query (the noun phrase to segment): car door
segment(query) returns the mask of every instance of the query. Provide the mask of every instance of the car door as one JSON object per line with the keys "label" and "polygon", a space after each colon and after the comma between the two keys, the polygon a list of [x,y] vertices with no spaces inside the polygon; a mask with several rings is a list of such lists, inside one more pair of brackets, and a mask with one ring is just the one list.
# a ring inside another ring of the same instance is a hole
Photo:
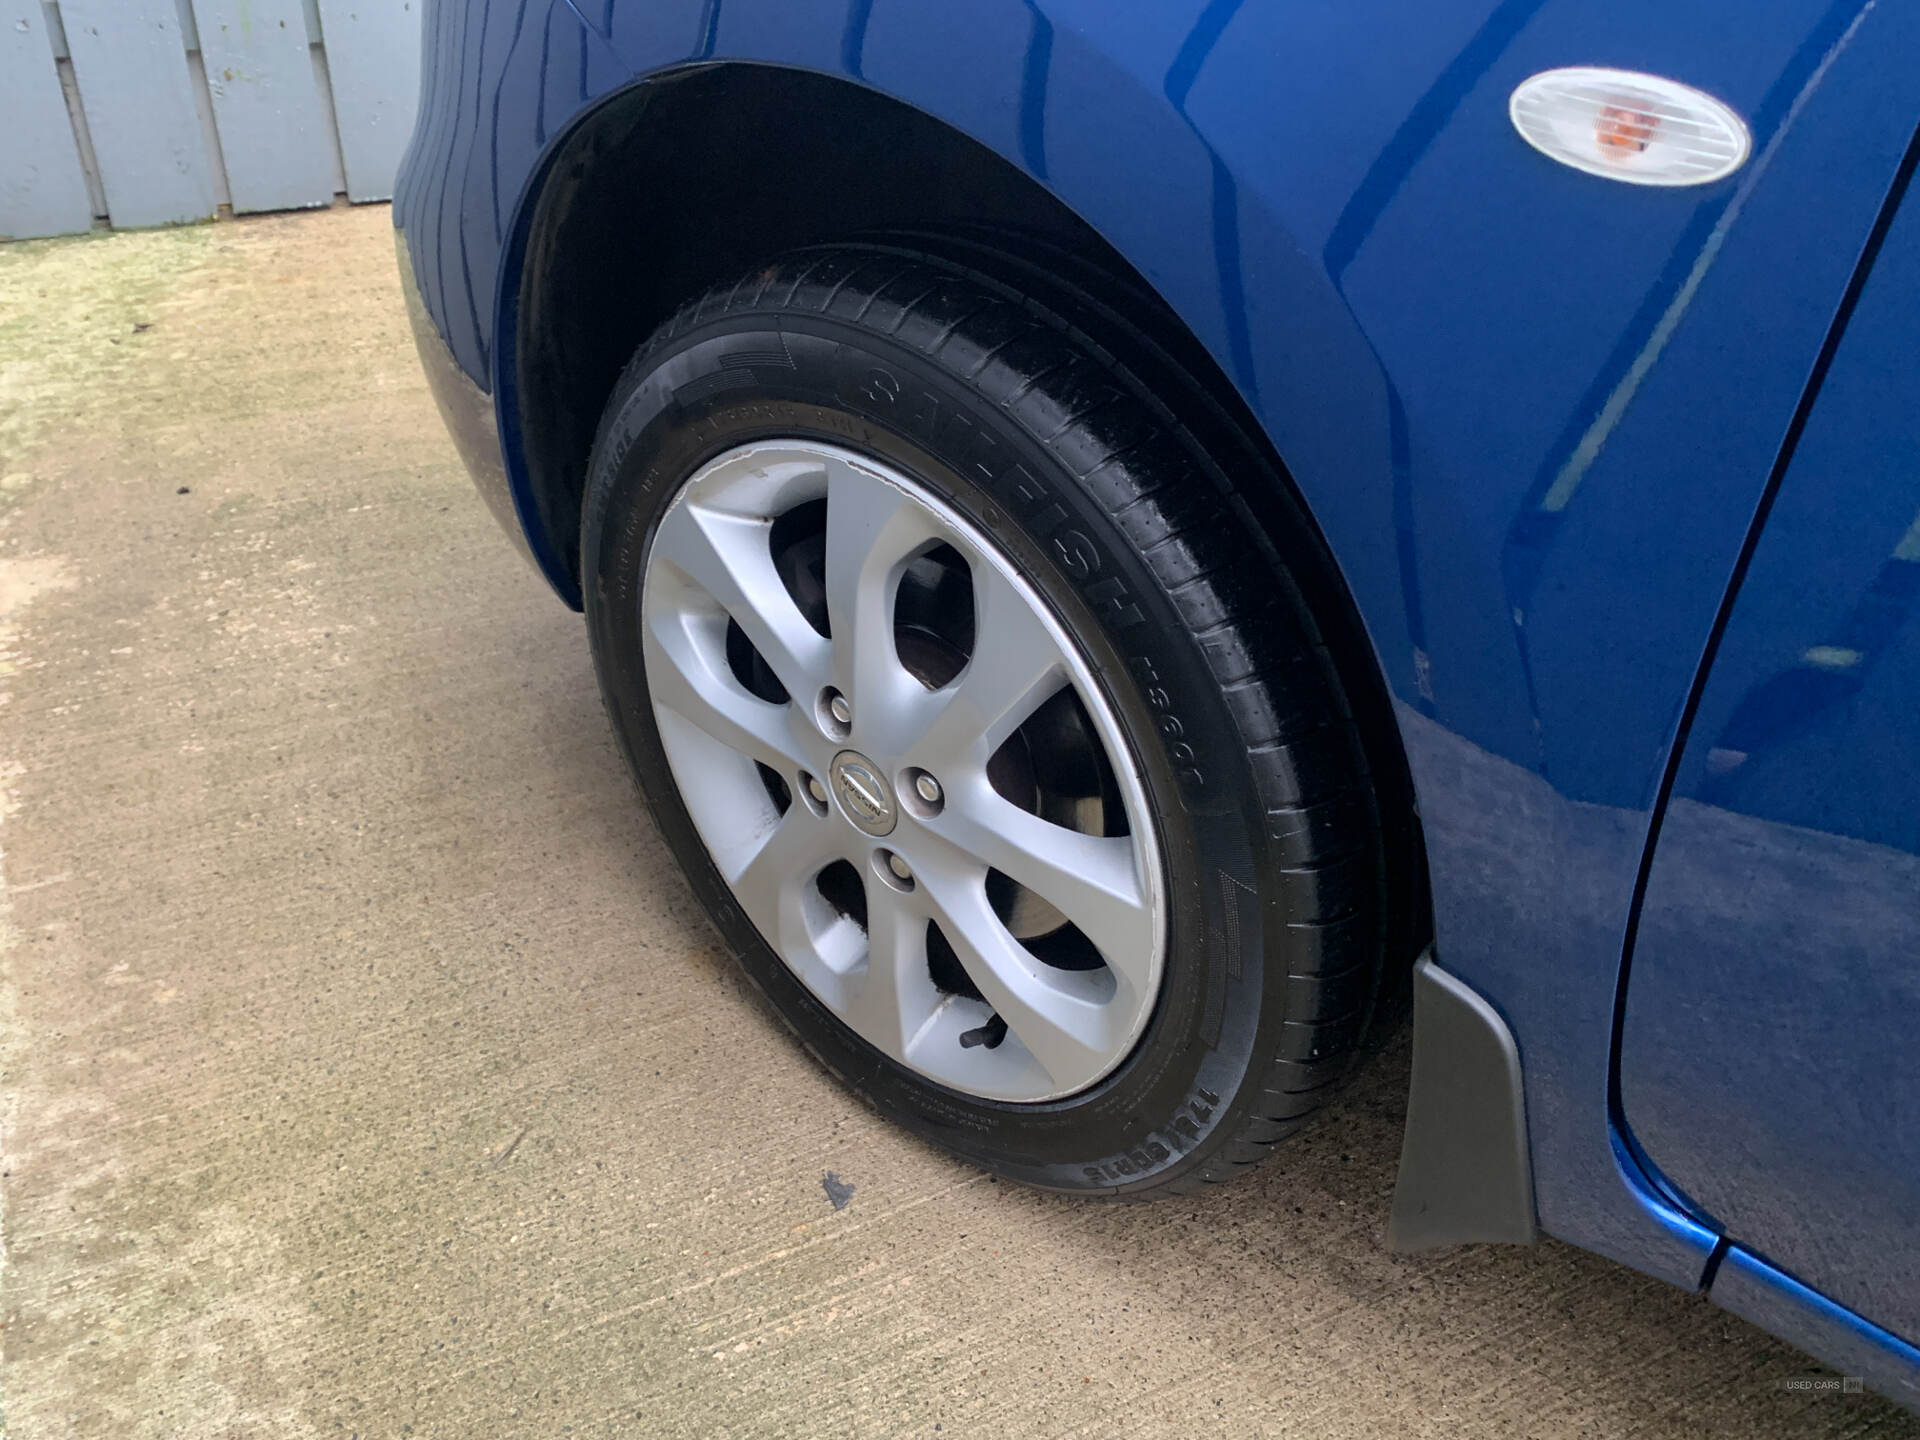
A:
{"label": "car door", "polygon": [[1654,851],[1629,967],[1618,1061],[1622,1115],[1634,1139],[1677,1199],[1740,1246],[1899,1337],[1920,1337],[1920,726],[1920,203],[1909,197],[1888,224],[1778,482],[1703,684]]}

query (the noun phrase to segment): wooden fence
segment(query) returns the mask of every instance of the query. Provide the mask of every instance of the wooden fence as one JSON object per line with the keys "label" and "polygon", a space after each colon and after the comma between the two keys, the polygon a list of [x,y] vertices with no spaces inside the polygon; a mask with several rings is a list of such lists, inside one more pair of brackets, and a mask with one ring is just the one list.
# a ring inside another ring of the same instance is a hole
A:
{"label": "wooden fence", "polygon": [[420,72],[420,0],[0,0],[0,239],[67,234],[102,226],[143,227],[208,219],[226,207],[242,213],[325,205],[342,193],[354,202],[387,199],[412,125]]}

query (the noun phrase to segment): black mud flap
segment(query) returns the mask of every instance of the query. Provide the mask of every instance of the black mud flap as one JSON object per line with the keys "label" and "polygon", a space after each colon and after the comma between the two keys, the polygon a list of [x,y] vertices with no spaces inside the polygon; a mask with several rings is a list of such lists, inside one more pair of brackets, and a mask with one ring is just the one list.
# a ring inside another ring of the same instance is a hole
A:
{"label": "black mud flap", "polygon": [[1415,965],[1412,1079],[1403,1147],[1388,1234],[1390,1247],[1401,1252],[1465,1243],[1530,1243],[1538,1238],[1518,1052],[1510,1030],[1492,1006],[1465,983],[1439,967],[1428,954]]}

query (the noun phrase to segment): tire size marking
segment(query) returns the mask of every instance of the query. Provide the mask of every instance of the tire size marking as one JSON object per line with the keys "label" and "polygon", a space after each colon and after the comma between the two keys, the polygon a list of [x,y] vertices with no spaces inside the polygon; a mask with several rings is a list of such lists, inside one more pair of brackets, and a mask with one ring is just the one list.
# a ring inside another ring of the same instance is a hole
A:
{"label": "tire size marking", "polygon": [[1175,710],[1172,689],[1165,684],[1152,660],[1145,655],[1135,655],[1128,661],[1147,704],[1154,714],[1155,728],[1161,737],[1169,760],[1181,785],[1192,795],[1204,794],[1206,788],[1206,776],[1199,766],[1197,753],[1186,737],[1189,731]]}
{"label": "tire size marking", "polygon": [[1151,1138],[1109,1161],[1083,1167],[1083,1173],[1089,1181],[1099,1185],[1118,1184],[1147,1175],[1178,1153],[1189,1151],[1201,1140],[1220,1103],[1219,1095],[1199,1086],[1160,1132],[1166,1143]]}

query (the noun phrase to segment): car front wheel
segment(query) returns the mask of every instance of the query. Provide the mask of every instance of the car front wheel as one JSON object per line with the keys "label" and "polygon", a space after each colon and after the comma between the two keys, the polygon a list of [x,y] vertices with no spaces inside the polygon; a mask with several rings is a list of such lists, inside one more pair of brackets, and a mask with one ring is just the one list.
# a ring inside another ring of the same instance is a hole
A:
{"label": "car front wheel", "polygon": [[1226,473],[1136,372],[1062,316],[968,267],[891,247],[839,247],[786,256],[687,305],[640,349],[609,400],[593,454],[582,539],[589,632],[610,718],[660,827],[723,936],[776,1010],[828,1067],[897,1121],[999,1174],[1054,1189],[1147,1195],[1231,1177],[1306,1120],[1347,1067],[1380,988],[1385,903],[1379,817],[1349,710],[1297,589],[1233,507]]}

